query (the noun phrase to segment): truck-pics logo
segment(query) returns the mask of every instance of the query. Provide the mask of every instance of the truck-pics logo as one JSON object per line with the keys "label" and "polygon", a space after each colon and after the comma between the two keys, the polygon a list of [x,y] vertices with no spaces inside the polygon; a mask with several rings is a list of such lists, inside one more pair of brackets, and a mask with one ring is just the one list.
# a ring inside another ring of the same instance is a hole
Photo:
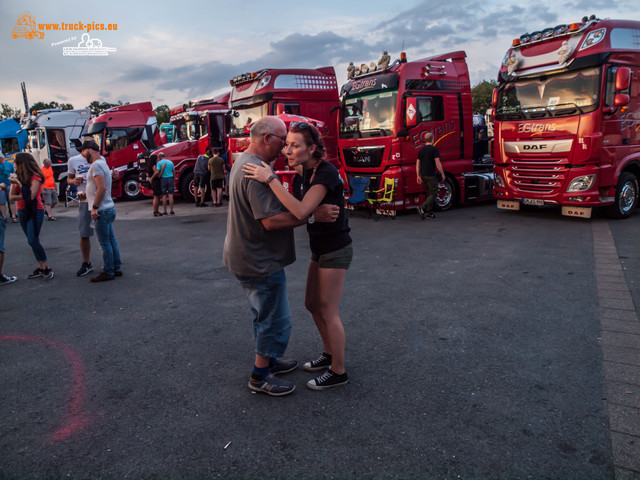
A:
{"label": "truck-pics logo", "polygon": [[35,39],[33,38],[44,39],[44,33],[36,28],[35,17],[29,12],[23,12],[18,18],[16,23],[12,31],[12,38],[16,39],[22,37],[29,39]]}
{"label": "truck-pics logo", "polygon": [[535,123],[522,123],[518,125],[518,133],[535,133],[552,132],[556,132],[556,123],[549,124]]}
{"label": "truck-pics logo", "polygon": [[68,23],[64,22],[54,23],[36,23],[36,17],[30,12],[26,11],[19,15],[11,33],[13,39],[23,38],[28,39],[43,39],[45,35],[45,31],[81,32],[110,31],[118,31],[118,25],[109,23],[108,24],[92,21],[87,23],[78,21]]}

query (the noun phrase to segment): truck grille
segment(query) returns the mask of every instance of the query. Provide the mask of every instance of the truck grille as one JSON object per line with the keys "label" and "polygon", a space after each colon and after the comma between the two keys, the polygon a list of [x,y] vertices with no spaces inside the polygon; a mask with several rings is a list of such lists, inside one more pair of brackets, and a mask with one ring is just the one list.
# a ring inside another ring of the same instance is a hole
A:
{"label": "truck grille", "polygon": [[343,156],[347,167],[358,168],[373,168],[380,167],[385,149],[384,146],[371,146],[367,147],[353,147],[343,148]]}
{"label": "truck grille", "polygon": [[555,194],[560,192],[567,176],[568,164],[568,158],[519,158],[517,159],[510,159],[507,169],[507,173],[509,184],[517,191],[524,193],[549,194]]}

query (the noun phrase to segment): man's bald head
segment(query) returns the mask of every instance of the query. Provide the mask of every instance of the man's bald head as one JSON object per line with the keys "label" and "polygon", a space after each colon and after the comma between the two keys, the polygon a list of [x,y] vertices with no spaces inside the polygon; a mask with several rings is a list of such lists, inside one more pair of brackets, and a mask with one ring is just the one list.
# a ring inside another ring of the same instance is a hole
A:
{"label": "man's bald head", "polygon": [[265,116],[257,120],[251,128],[250,133],[251,142],[250,146],[247,150],[247,153],[254,155],[269,163],[275,160],[279,155],[286,141],[287,130],[284,122],[279,118],[272,116]]}

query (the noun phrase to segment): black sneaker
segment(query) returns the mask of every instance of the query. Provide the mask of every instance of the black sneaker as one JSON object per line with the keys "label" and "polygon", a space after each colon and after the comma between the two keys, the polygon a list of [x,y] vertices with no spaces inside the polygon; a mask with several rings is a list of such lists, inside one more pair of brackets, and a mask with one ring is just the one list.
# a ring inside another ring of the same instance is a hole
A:
{"label": "black sneaker", "polygon": [[93,271],[92,265],[89,261],[89,263],[83,262],[81,267],[76,273],[77,276],[84,276]]}
{"label": "black sneaker", "polygon": [[118,271],[114,271],[114,276],[117,277],[121,277],[123,274],[124,273],[120,270]]}
{"label": "black sneaker", "polygon": [[288,360],[284,359],[277,359],[276,364],[270,367],[271,374],[276,375],[281,374],[288,373],[296,369],[298,365],[297,361],[292,359]]}
{"label": "black sneaker", "polygon": [[28,275],[28,279],[33,279],[41,277],[44,275],[44,271],[39,268],[36,268],[33,272],[33,273]]}
{"label": "black sneaker", "polygon": [[312,372],[325,369],[330,367],[332,359],[331,356],[323,352],[323,353],[313,360],[304,363],[303,367],[305,371]]}
{"label": "black sneaker", "polygon": [[307,382],[307,387],[314,390],[321,390],[347,384],[348,382],[348,378],[346,372],[341,375],[336,374],[330,369],[329,369],[318,377]]}
{"label": "black sneaker", "polygon": [[426,217],[431,218],[433,218],[431,219],[435,218],[435,214],[430,212],[431,213],[427,213],[426,216]]}
{"label": "black sneaker", "polygon": [[209,205],[206,203],[202,203],[201,202],[200,207],[206,207]]}
{"label": "black sneaker", "polygon": [[16,282],[17,280],[17,276],[9,276],[2,274],[0,274],[0,286]]}
{"label": "black sneaker", "polygon": [[195,207],[200,207],[200,203],[198,202],[196,202],[195,205]]}
{"label": "black sneaker", "polygon": [[247,386],[253,391],[265,393],[272,396],[283,396],[291,393],[295,390],[295,386],[293,383],[280,379],[272,374],[269,374],[266,378],[258,380],[254,379],[252,375]]}
{"label": "black sneaker", "polygon": [[54,274],[51,268],[47,268],[43,270],[42,271],[42,277],[46,280],[52,279],[54,276]]}
{"label": "black sneaker", "polygon": [[425,214],[424,210],[422,206],[418,206],[418,212],[422,219],[425,219]]}

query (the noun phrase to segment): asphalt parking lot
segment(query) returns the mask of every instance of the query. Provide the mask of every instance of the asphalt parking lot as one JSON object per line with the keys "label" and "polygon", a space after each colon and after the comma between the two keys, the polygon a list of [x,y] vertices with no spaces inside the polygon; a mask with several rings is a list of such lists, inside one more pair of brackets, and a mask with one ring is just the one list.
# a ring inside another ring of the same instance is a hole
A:
{"label": "asphalt parking lot", "polygon": [[[562,217],[557,210],[498,211],[492,203],[453,209],[428,222],[408,213],[393,220],[356,213],[350,217],[355,257],[347,277],[341,308],[347,336],[347,367],[350,385],[319,393],[303,386],[311,376],[300,368],[286,377],[298,386],[292,396],[277,398],[253,393],[246,387],[253,354],[248,305],[241,287],[221,264],[227,209],[177,204],[175,216],[153,218],[149,200],[117,204],[116,232],[124,263],[124,277],[97,285],[75,275],[80,259],[74,209],[57,208],[58,222],[46,222],[41,237],[56,277],[50,281],[25,279],[36,264],[18,225],[7,226],[5,272],[21,278],[0,291],[0,478],[177,478],[476,478],[499,479],[546,478],[571,479],[640,478],[640,463],[634,455],[640,444],[640,357],[632,344],[627,345],[630,361],[625,385],[627,442],[612,441],[610,385],[603,354],[599,276],[594,249],[594,225],[610,230],[627,287],[635,306],[640,302],[640,274],[637,247],[640,213],[625,221],[611,221],[599,216],[590,221]],[[286,270],[294,325],[288,356],[303,362],[320,352],[319,337],[302,301],[309,252],[304,228],[296,232],[297,262]],[[92,258],[95,267],[101,264],[101,253],[94,238]],[[632,322],[624,338],[638,341]]]}

